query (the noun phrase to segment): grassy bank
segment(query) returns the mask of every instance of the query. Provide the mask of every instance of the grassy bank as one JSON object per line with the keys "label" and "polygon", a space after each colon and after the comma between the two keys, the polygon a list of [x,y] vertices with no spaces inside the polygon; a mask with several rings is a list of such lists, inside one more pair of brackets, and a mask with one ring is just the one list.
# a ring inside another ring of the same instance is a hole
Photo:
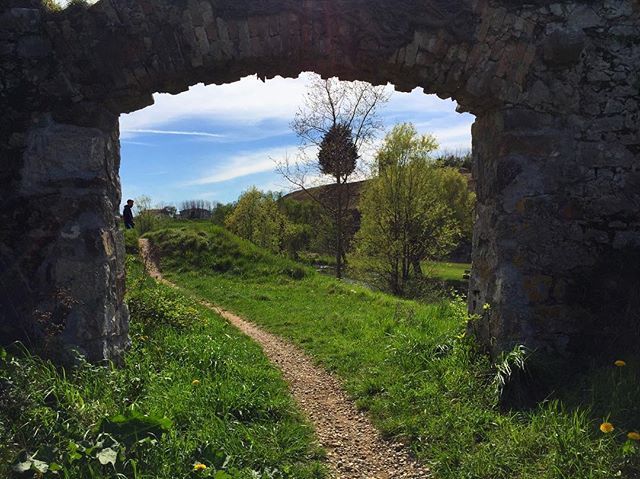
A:
{"label": "grassy bank", "polygon": [[[461,300],[428,305],[399,299],[333,280],[281,258],[271,256],[215,227],[201,225],[194,229],[156,231],[148,236],[161,248],[165,273],[191,293],[212,300],[294,341],[342,378],[349,393],[368,411],[383,433],[406,440],[420,459],[431,465],[437,477],[451,479],[630,478],[640,477],[640,458],[636,441],[626,439],[627,433],[640,427],[640,414],[637,364],[617,368],[612,364],[602,364],[558,396],[563,400],[548,401],[529,412],[501,412],[498,406],[498,373],[485,357],[475,351],[472,342],[463,336],[468,318]],[[598,427],[607,420],[615,425],[615,431],[604,435]]]}
{"label": "grassy bank", "polygon": [[435,262],[425,262],[423,265],[423,271],[433,277],[448,281],[453,281],[460,282],[464,280],[465,273],[471,269],[471,264],[467,263],[436,262]]}
{"label": "grassy bank", "polygon": [[144,277],[138,262],[128,262],[128,280],[132,346],[121,369],[99,367],[81,363],[75,368],[63,370],[21,351],[0,353],[0,477],[130,478],[169,479],[194,477],[237,478],[324,478],[318,449],[313,446],[312,430],[299,415],[277,370],[267,362],[259,347],[238,333],[216,314],[195,305],[181,294]]}

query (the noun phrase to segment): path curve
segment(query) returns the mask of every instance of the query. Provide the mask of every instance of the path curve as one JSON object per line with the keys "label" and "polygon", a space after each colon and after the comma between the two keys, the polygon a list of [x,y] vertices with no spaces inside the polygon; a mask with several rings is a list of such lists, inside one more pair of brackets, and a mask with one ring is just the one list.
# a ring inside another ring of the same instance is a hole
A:
{"label": "path curve", "polygon": [[[336,479],[422,479],[431,477],[430,471],[410,457],[405,446],[399,443],[383,440],[366,415],[358,410],[342,389],[340,381],[334,376],[315,364],[311,358],[299,348],[230,312],[204,300],[197,300],[204,306],[214,311],[255,341],[260,344],[266,356],[281,370],[294,398],[303,412],[313,424],[321,446],[327,451],[328,463]],[[147,239],[139,239],[140,252],[149,275],[157,280],[176,288],[175,284],[163,278],[159,268],[158,256]]]}

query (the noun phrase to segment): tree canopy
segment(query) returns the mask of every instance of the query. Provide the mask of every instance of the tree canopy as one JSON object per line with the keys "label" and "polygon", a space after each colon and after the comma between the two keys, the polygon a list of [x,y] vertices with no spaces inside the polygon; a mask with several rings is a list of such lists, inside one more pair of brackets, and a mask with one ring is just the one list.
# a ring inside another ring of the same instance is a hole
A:
{"label": "tree canopy", "polygon": [[421,262],[428,259],[437,259],[451,251],[463,233],[463,220],[471,216],[470,207],[472,203],[465,178],[454,169],[435,167],[430,155],[439,147],[434,137],[430,135],[419,135],[412,124],[399,124],[388,134],[383,145],[376,156],[377,174],[367,185],[361,199],[361,228],[357,235],[357,253],[367,261],[367,268],[374,270],[394,294],[403,294],[410,279],[422,276]]}

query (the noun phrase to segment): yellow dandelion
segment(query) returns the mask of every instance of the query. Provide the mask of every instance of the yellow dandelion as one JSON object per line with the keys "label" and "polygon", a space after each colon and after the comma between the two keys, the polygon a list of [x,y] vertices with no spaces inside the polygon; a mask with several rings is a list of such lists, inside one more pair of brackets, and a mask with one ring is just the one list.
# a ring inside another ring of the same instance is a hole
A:
{"label": "yellow dandelion", "polygon": [[602,432],[606,434],[611,433],[614,429],[614,425],[608,422],[605,422],[601,424],[599,428],[601,431]]}
{"label": "yellow dandelion", "polygon": [[200,384],[200,380],[196,379],[195,379],[192,381],[192,385],[195,386],[196,386]]}
{"label": "yellow dandelion", "polygon": [[614,363],[614,365],[618,367],[622,367],[626,366],[626,362],[623,360],[616,360]]}
{"label": "yellow dandelion", "polygon": [[198,462],[194,464],[193,469],[195,471],[201,471],[207,469],[207,466],[204,464]]}
{"label": "yellow dandelion", "polygon": [[640,441],[640,433],[634,431],[627,433],[627,438],[634,441]]}

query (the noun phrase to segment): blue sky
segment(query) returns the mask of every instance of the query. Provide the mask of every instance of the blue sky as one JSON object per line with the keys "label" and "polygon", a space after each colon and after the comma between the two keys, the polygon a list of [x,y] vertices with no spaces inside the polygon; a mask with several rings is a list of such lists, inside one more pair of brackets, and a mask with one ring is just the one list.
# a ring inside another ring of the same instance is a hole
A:
{"label": "blue sky", "polygon": [[[312,74],[303,74],[297,79],[275,78],[264,83],[252,76],[228,85],[197,85],[179,95],[157,94],[154,105],[120,118],[122,164],[121,175],[124,200],[145,195],[150,196],[153,205],[172,204],[178,206],[182,200],[195,199],[225,202],[233,201],[244,191],[253,185],[263,190],[290,191],[290,186],[274,170],[274,161],[281,160],[286,156],[295,157],[300,142],[288,126],[300,105]],[[417,89],[410,93],[393,92],[390,101],[380,110],[386,132],[398,122],[413,122],[420,133],[432,133],[437,137],[442,149],[469,149],[471,144],[470,126],[474,119],[472,115],[455,113],[455,102],[428,95]]]}

